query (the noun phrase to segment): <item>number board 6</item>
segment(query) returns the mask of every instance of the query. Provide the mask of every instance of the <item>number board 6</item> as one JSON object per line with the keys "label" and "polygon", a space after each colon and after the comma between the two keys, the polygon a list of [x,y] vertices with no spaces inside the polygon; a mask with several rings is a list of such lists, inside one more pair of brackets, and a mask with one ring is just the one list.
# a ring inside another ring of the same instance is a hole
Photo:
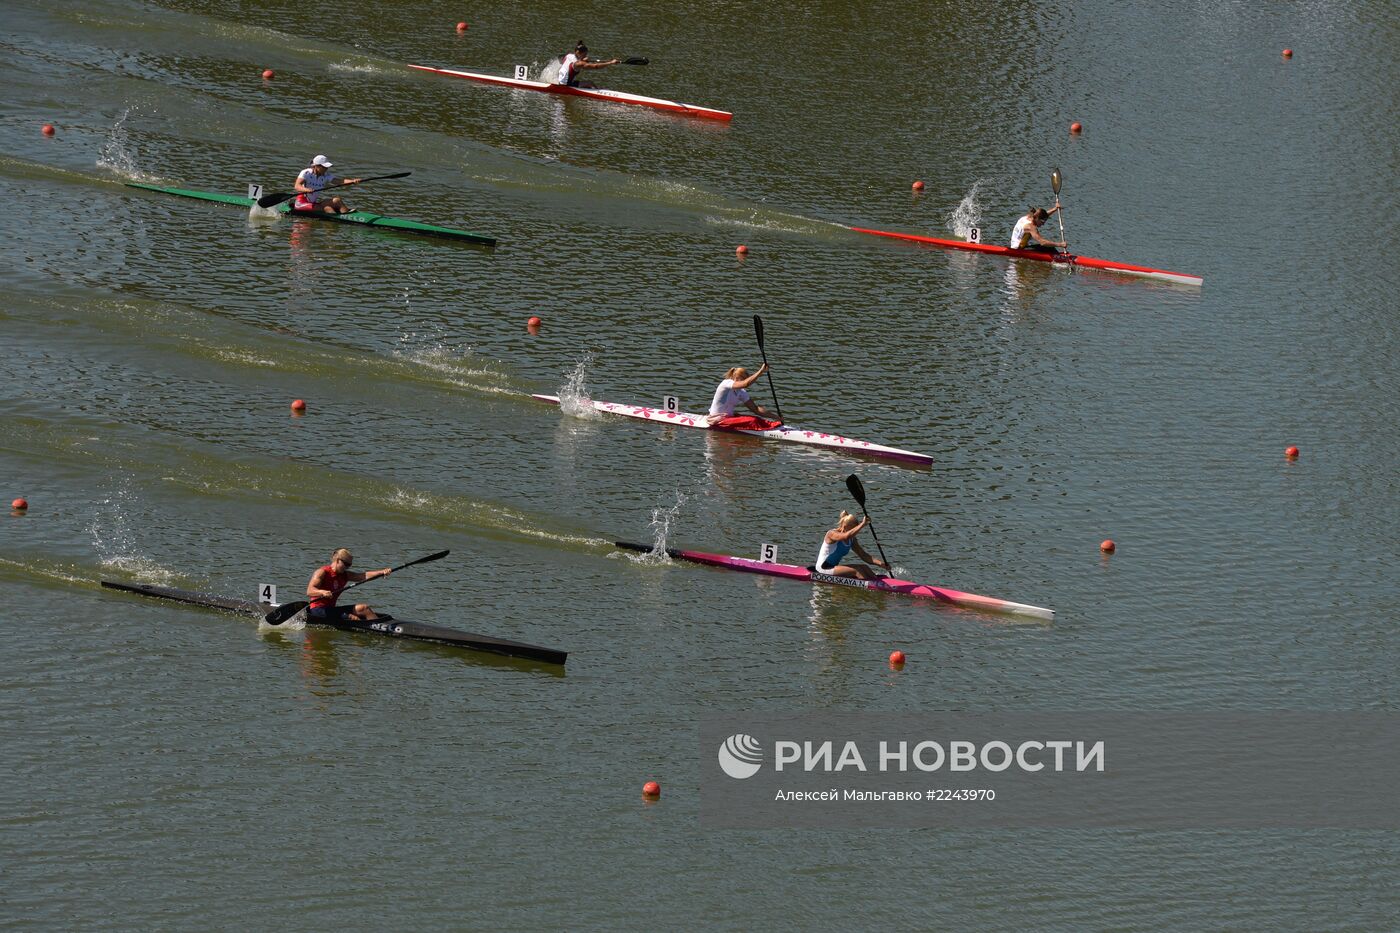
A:
{"label": "number board 6", "polygon": [[678,413],[680,409],[678,397],[671,395],[663,397],[663,407],[665,411],[672,413]]}

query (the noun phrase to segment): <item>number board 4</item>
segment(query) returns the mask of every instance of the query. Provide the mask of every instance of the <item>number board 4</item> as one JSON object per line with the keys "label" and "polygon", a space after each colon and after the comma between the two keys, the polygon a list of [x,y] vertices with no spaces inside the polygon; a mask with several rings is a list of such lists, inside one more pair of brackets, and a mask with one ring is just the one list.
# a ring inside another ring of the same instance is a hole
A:
{"label": "number board 4", "polygon": [[277,585],[264,583],[259,585],[257,593],[257,602],[273,605],[279,605],[277,597]]}

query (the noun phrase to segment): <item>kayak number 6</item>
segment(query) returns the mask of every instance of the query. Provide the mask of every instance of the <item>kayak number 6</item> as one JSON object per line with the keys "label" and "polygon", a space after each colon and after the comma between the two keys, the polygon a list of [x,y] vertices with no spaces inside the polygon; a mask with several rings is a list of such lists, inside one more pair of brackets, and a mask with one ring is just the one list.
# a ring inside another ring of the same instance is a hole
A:
{"label": "kayak number 6", "polygon": [[680,409],[678,397],[668,395],[663,398],[663,407],[665,411],[672,413],[678,413]]}

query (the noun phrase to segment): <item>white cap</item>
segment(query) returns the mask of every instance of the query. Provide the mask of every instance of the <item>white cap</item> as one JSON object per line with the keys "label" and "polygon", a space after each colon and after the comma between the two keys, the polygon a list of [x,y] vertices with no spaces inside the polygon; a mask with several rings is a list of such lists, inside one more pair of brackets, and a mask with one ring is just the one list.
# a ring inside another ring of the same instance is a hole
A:
{"label": "white cap", "polygon": [[329,161],[325,155],[318,155],[313,158],[312,163],[313,166],[322,166],[328,168],[332,167],[333,163]]}

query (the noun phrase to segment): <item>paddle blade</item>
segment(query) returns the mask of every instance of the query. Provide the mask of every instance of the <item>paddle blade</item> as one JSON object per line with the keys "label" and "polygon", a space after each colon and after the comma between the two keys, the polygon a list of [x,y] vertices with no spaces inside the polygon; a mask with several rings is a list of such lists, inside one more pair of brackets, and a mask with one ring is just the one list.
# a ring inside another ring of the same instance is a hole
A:
{"label": "paddle blade", "polygon": [[851,494],[860,506],[864,509],[866,502],[866,495],[860,478],[854,474],[850,474],[846,480],[846,485]]}
{"label": "paddle blade", "polygon": [[1053,191],[1057,196],[1060,193],[1063,179],[1060,171],[1057,167],[1052,170],[1052,176],[1051,178]]}
{"label": "paddle blade", "polygon": [[296,192],[277,192],[265,195],[257,200],[256,205],[261,208],[268,208],[292,199],[296,196]]}
{"label": "paddle blade", "polygon": [[649,58],[634,57],[632,58],[624,59],[621,63],[628,65],[644,66],[649,64]]}
{"label": "paddle blade", "polygon": [[757,341],[761,349],[764,347],[764,327],[763,322],[760,316],[755,313],[753,320]]}
{"label": "paddle blade", "polygon": [[450,550],[444,550],[410,562],[393,569],[400,570],[415,565],[438,560],[450,555]]}
{"label": "paddle blade", "polygon": [[263,620],[270,626],[280,625],[307,608],[309,604],[305,600],[279,605],[265,615]]}

